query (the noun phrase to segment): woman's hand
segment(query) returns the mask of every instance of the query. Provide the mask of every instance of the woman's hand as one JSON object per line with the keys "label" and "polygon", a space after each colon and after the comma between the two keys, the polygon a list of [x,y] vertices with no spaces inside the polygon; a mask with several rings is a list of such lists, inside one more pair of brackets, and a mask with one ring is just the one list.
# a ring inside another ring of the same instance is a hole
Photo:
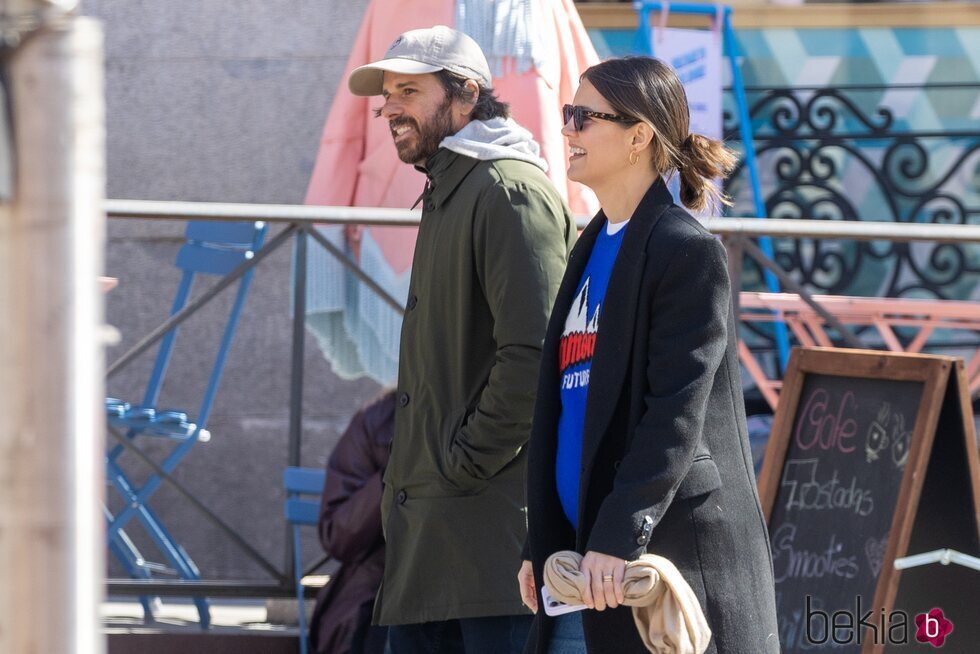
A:
{"label": "woman's hand", "polygon": [[616,608],[624,602],[623,585],[626,564],[624,560],[589,550],[584,556],[580,568],[585,578],[585,590],[583,598],[585,604],[591,609],[602,611],[606,608]]}
{"label": "woman's hand", "polygon": [[538,609],[538,602],[531,561],[523,561],[518,575],[518,579],[521,597],[523,602],[532,612],[536,614]]}

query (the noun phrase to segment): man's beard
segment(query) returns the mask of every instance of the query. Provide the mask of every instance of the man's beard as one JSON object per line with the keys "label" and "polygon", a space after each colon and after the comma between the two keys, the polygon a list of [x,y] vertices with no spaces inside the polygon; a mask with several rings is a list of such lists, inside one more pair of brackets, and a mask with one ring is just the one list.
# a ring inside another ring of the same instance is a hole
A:
{"label": "man's beard", "polygon": [[442,140],[453,133],[452,124],[451,102],[448,98],[436,111],[432,118],[421,124],[414,120],[409,118],[393,121],[390,127],[395,128],[401,125],[409,125],[415,130],[415,142],[396,143],[396,147],[400,160],[405,163],[414,164],[423,163],[437,151]]}

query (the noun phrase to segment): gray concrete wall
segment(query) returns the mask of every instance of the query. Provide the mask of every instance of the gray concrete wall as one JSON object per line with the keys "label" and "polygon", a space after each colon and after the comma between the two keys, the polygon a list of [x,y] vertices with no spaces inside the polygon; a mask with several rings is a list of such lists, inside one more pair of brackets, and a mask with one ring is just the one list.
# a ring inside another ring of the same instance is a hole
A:
{"label": "gray concrete wall", "polygon": [[[283,203],[302,203],[323,125],[367,0],[84,0],[83,13],[102,19],[106,36],[108,197],[116,198]],[[175,476],[274,562],[281,565],[284,549],[281,478],[286,459],[291,321],[289,287],[292,247],[285,247],[261,265],[256,274],[209,424],[213,440],[195,447]],[[173,262],[184,226],[177,222],[110,221],[106,272],[121,282],[106,298],[108,321],[122,332],[122,342],[108,351],[110,363],[167,316],[178,278]],[[321,466],[354,410],[380,391],[370,380],[343,381],[335,377],[310,336],[307,340],[303,465]],[[264,578],[264,574],[172,491],[164,487],[151,503],[200,567],[204,578]],[[196,411],[230,296],[210,306],[181,330],[161,404]],[[108,382],[109,395],[139,403],[153,359],[149,353]],[[140,443],[160,457],[169,447],[144,438]],[[141,470],[137,460],[124,458],[130,469]],[[120,504],[111,488],[106,491],[115,508]],[[136,528],[132,536],[145,545]]]}

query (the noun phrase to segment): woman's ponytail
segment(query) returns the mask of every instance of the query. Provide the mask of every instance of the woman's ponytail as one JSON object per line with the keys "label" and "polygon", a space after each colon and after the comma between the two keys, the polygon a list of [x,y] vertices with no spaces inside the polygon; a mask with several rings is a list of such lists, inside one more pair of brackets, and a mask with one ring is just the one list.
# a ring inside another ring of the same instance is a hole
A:
{"label": "woman's ponytail", "polygon": [[732,202],[716,184],[714,180],[726,177],[733,169],[737,161],[735,154],[725,147],[722,143],[699,134],[690,133],[681,145],[676,166],[680,176],[680,199],[686,207],[699,212],[709,207],[717,210],[723,206],[731,206]]}

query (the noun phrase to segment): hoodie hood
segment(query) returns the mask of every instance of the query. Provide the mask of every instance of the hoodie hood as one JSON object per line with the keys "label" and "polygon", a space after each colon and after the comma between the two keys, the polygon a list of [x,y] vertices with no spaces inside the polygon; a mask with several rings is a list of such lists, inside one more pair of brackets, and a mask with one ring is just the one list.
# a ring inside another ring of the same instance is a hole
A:
{"label": "hoodie hood", "polygon": [[547,163],[540,155],[540,148],[530,132],[509,118],[505,119],[499,117],[484,121],[472,121],[466,125],[457,133],[442,140],[439,147],[482,161],[513,159],[533,164],[546,173],[548,169]]}

